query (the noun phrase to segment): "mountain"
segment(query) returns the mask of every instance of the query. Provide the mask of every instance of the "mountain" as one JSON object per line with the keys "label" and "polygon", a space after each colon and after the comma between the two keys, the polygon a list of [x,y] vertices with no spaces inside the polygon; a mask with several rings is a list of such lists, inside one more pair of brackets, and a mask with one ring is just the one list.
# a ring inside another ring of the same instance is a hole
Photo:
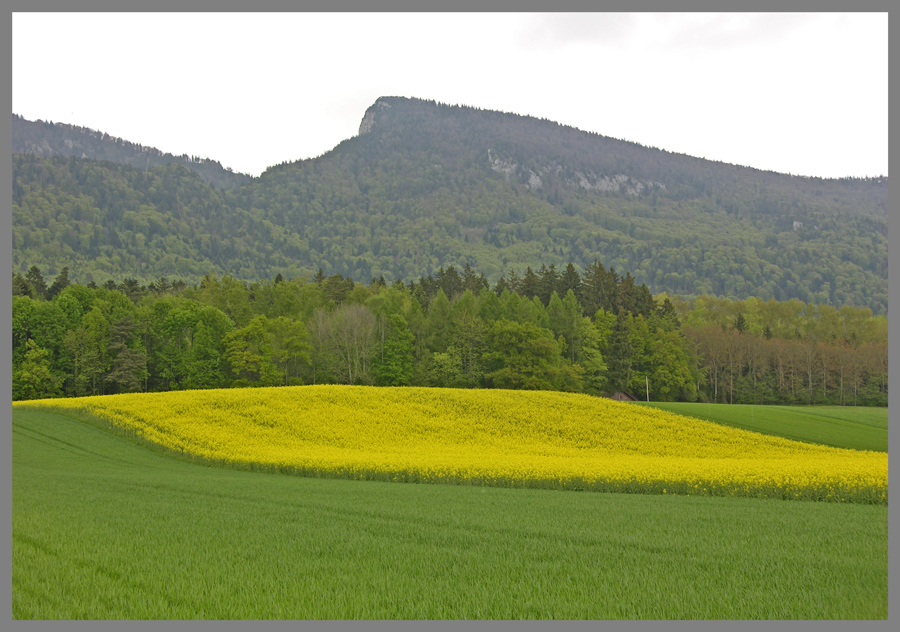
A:
{"label": "mountain", "polygon": [[177,156],[111,136],[88,128],[59,123],[39,121],[29,121],[13,113],[12,139],[13,153],[27,153],[47,157],[56,156],[85,158],[106,161],[148,169],[152,166],[179,164],[199,174],[203,181],[217,188],[228,189],[248,183],[252,177],[222,167],[219,162],[188,155]]}
{"label": "mountain", "polygon": [[363,115],[359,133],[318,158],[273,166],[247,183],[226,190],[215,188],[181,164],[150,166],[30,154],[13,156],[14,271],[37,265],[48,275],[68,265],[72,280],[175,277],[194,282],[207,272],[251,280],[261,277],[311,275],[319,268],[365,281],[373,277],[409,280],[451,265],[461,268],[468,263],[493,282],[508,271],[571,262],[582,269],[596,258],[653,290],[695,296],[702,294],[870,306],[875,313],[887,313],[887,178],[839,179],[804,178],[695,158],[567,127],[548,120],[415,99],[382,96]]}

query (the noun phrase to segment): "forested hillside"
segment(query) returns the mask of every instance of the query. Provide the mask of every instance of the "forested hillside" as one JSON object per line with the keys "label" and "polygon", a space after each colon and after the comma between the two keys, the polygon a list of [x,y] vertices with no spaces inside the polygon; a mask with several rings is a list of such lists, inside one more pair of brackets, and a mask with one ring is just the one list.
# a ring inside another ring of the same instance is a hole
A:
{"label": "forested hillside", "polygon": [[250,182],[250,176],[223,168],[219,162],[197,156],[175,156],[152,147],[147,147],[88,128],[49,121],[29,121],[13,113],[12,144],[14,153],[29,153],[45,157],[73,157],[108,161],[147,169],[151,167],[174,163],[184,166],[200,175],[201,179],[217,188],[231,188]]}
{"label": "forested hillside", "polygon": [[523,116],[393,97],[379,99],[363,117],[360,133],[319,158],[274,166],[247,184],[228,190],[214,189],[187,168],[173,164],[148,169],[85,159],[15,155],[13,163],[14,270],[23,273],[35,264],[52,276],[68,265],[76,282],[131,277],[145,284],[163,275],[196,282],[205,274],[231,274],[242,280],[313,275],[317,269],[363,280],[383,276],[388,282],[435,273],[440,267],[472,265],[493,283],[510,270],[572,262],[580,272],[597,259],[618,270],[627,269],[654,294],[664,291],[690,298],[708,294],[744,300],[749,297],[871,307],[874,313],[887,314],[887,178],[831,180],[794,177],[669,153]]}

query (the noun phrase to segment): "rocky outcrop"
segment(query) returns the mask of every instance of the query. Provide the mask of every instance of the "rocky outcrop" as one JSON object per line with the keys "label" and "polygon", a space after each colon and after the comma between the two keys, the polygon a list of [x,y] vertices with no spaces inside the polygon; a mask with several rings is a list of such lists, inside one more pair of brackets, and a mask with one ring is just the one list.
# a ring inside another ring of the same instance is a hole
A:
{"label": "rocky outcrop", "polygon": [[[592,190],[611,192],[621,192],[627,195],[638,196],[646,189],[656,188],[665,191],[665,184],[657,182],[642,182],[623,174],[619,174],[611,176],[602,176],[592,173],[575,172],[574,178],[564,178],[564,182],[569,186]],[[505,174],[507,181],[517,172],[522,171],[527,178],[527,186],[531,189],[540,189],[543,183],[541,175],[551,174],[558,175],[564,171],[562,165],[546,165],[537,172],[496,155],[492,149],[488,149],[488,160],[493,171]]]}
{"label": "rocky outcrop", "polygon": [[361,122],[359,130],[359,136],[368,133],[374,127],[377,112],[382,109],[390,108],[392,106],[382,98],[378,98],[373,105],[368,108]]}

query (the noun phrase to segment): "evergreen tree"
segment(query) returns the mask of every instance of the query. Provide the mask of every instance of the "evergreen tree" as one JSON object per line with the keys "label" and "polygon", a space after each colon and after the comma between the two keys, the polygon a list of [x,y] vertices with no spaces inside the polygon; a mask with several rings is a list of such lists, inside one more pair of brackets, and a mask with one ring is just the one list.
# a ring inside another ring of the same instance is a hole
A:
{"label": "evergreen tree", "polygon": [[540,289],[539,279],[529,265],[526,269],[526,271],[520,286],[514,291],[524,298],[531,299],[539,295]]}
{"label": "evergreen tree", "polygon": [[35,298],[35,294],[33,289],[31,286],[19,272],[14,272],[12,280],[12,296],[26,296],[30,298]]}
{"label": "evergreen tree", "polygon": [[501,317],[503,312],[503,306],[497,293],[489,289],[482,289],[478,299],[478,315],[487,323],[493,322]]}
{"label": "evergreen tree", "polygon": [[441,268],[435,276],[435,279],[446,296],[452,301],[464,292],[464,282],[452,264],[445,271]]}
{"label": "evergreen tree", "polygon": [[538,290],[537,295],[544,306],[548,306],[552,293],[558,293],[558,288],[560,284],[560,279],[553,263],[548,268],[543,263],[538,274]]}
{"label": "evergreen tree", "polygon": [[567,264],[565,270],[560,279],[559,285],[560,289],[559,294],[564,295],[571,289],[578,300],[582,301],[582,284],[580,276],[571,262]]}
{"label": "evergreen tree", "polygon": [[41,300],[45,298],[47,290],[47,287],[39,268],[33,264],[24,277],[33,292],[32,294],[36,299]]}
{"label": "evergreen tree", "polygon": [[641,313],[638,302],[638,294],[634,279],[627,270],[625,275],[621,280],[619,284],[619,293],[617,301],[619,309],[624,311],[633,315],[637,315]]}
{"label": "evergreen tree", "polygon": [[46,299],[51,300],[65,288],[69,286],[68,267],[63,267],[60,273],[48,289],[46,293]]}
{"label": "evergreen tree", "polygon": [[109,348],[110,370],[104,378],[106,383],[115,385],[117,391],[122,393],[139,391],[147,373],[147,358],[143,350],[134,346],[129,346],[129,342],[134,343],[134,335],[136,327],[133,317],[129,314],[120,320],[111,324],[109,332]]}
{"label": "evergreen tree", "polygon": [[615,322],[610,333],[608,344],[608,352],[606,356],[606,362],[608,369],[608,381],[610,389],[616,391],[622,391],[627,389],[632,377],[632,362],[634,354],[631,336],[631,316],[621,310],[616,316]]}
{"label": "evergreen tree", "polygon": [[489,287],[489,285],[483,274],[477,275],[475,270],[467,262],[464,268],[462,277],[463,285],[463,289],[471,291],[476,297],[481,291],[481,290]]}

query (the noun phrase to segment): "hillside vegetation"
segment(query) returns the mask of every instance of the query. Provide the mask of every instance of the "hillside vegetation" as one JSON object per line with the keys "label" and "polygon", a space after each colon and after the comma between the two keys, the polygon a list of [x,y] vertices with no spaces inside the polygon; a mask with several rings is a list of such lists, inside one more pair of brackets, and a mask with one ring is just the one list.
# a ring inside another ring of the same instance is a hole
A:
{"label": "hillside vegetation", "polygon": [[241,280],[315,274],[316,269],[361,280],[383,276],[389,282],[435,273],[440,267],[473,265],[493,283],[511,269],[572,263],[582,271],[596,258],[617,269],[628,269],[654,293],[748,297],[870,307],[877,314],[887,312],[887,178],[831,180],[794,177],[679,155],[522,116],[392,97],[379,99],[365,115],[361,132],[319,158],[274,166],[247,184],[224,191],[213,189],[186,167],[173,164],[143,169],[87,159],[15,154],[13,164],[13,265],[22,274],[33,264],[54,275],[67,265],[79,281],[132,277],[145,284],[163,275],[195,282],[205,274],[231,273]]}
{"label": "hillside vegetation", "polygon": [[202,180],[216,188],[226,189],[248,183],[251,179],[249,175],[232,172],[230,168],[223,168],[219,162],[197,156],[175,156],[152,147],[145,146],[95,130],[52,121],[29,121],[13,113],[12,124],[12,153],[26,153],[44,157],[74,157],[134,166],[143,169],[170,164],[178,164],[198,174]]}
{"label": "hillside vegetation", "polygon": [[177,455],[235,467],[353,479],[650,493],[801,499],[887,504],[888,454],[840,449],[797,442],[710,423],[666,412],[577,394],[445,389],[308,386],[269,389],[216,390],[157,394],[140,394],[14,403],[14,409],[58,411],[118,429]]}

